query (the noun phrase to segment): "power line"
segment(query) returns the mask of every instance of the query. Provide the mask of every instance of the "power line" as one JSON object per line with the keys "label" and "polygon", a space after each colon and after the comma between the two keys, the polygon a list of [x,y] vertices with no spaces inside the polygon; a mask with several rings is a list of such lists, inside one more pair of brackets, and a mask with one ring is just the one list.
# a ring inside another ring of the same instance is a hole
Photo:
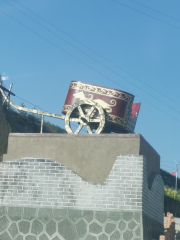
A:
{"label": "power line", "polygon": [[[41,35],[25,25],[8,14],[2,10],[0,8],[0,11],[10,18],[18,23],[32,32],[38,36],[54,46],[64,52],[68,55],[70,56],[84,65],[97,73],[110,81],[122,87],[121,85],[115,81],[111,79],[95,69],[90,66],[84,62],[74,56],[63,49],[57,45],[50,41],[46,38]],[[145,98],[139,97],[136,93],[136,97],[137,96],[144,101],[155,108],[164,113],[170,117],[178,121],[179,123],[180,121],[180,120],[166,112],[153,104],[144,99]],[[123,87],[123,88],[128,89],[124,87]]]}
{"label": "power line", "polygon": [[81,63],[87,67],[91,69],[102,76],[111,81],[117,84],[126,89],[126,88],[122,86],[114,81],[107,77],[103,74],[98,71],[87,64],[74,56],[65,50],[60,47],[56,44],[52,42],[38,33],[36,32],[32,29],[28,27],[8,14],[4,12],[4,11],[0,9],[0,11],[10,18],[18,23],[32,32],[37,35],[41,38],[43,39],[54,46],[55,47],[59,49],[65,53]]}
{"label": "power line", "polygon": [[126,5],[115,0],[110,0],[108,1],[112,1],[118,4],[130,9],[140,13],[149,17],[156,20],[166,24],[175,28],[179,29],[180,31],[180,27],[174,25],[158,18],[150,15],[150,14],[145,13],[132,7]]}
{"label": "power line", "polygon": [[[16,97],[24,101],[25,102],[26,102],[32,105],[33,106],[34,106],[46,112],[49,112],[44,109],[26,100],[16,95]],[[72,123],[71,124],[76,127],[76,125]],[[82,131],[86,132],[83,128]],[[40,121],[41,121],[41,120],[40,119]]]}
{"label": "power line", "polygon": [[35,22],[42,27],[49,31],[53,34],[61,39],[76,49],[90,58],[99,64],[107,69],[120,77],[126,81],[128,81],[128,82],[142,91],[143,91],[147,94],[155,98],[162,103],[169,107],[169,108],[174,110],[178,112],[179,113],[178,111],[174,109],[170,106],[169,106],[162,101],[148,93],[148,92],[143,90],[143,89],[139,87],[135,84],[130,81],[117,73],[98,61],[75,46],[69,42],[62,38],[57,34],[52,31],[35,20],[27,15],[27,14],[24,13],[20,10],[11,4],[9,3],[5,0],[4,1],[20,12],[24,15],[29,18],[33,21]]}
{"label": "power line", "polygon": [[172,163],[170,161],[159,161],[161,162],[165,162]]}
{"label": "power line", "polygon": [[76,49],[87,56],[91,59],[93,60],[107,69],[123,79],[128,82],[134,86],[147,94],[163,104],[167,107],[176,112],[180,114],[180,112],[175,109],[171,106],[170,106],[148,92],[144,90],[140,87],[139,87],[135,84],[133,83],[129,80],[125,78],[108,67],[98,61],[75,46],[61,37],[57,34],[52,31],[48,28],[43,25],[32,18],[14,6],[6,1],[7,0],[4,0],[4,1],[17,10],[27,17],[29,18],[36,23],[50,32],[64,41],[75,48]]}
{"label": "power line", "polygon": [[163,165],[163,167],[165,167],[173,169],[175,168],[171,167]]}
{"label": "power line", "polygon": [[[23,100],[23,101],[28,103],[35,107],[37,107],[37,108],[42,110],[46,112],[49,112],[44,109],[26,100],[16,95],[15,97],[19,98],[19,99]],[[71,124],[76,127],[76,125],[72,123]],[[86,132],[83,128],[82,131]],[[41,121],[40,119],[39,121]],[[36,122],[37,122],[37,121],[36,120]]]}
{"label": "power line", "polygon": [[171,16],[168,15],[159,11],[152,8],[148,6],[133,0],[128,0],[135,3],[139,5],[144,7],[145,8],[149,9],[162,15],[172,19],[176,21],[180,22],[180,20]]}
{"label": "power line", "polygon": [[38,108],[42,110],[48,112],[46,110],[28,101],[16,95],[16,97],[24,101],[25,102],[26,102],[32,105],[33,106]]}
{"label": "power line", "polygon": [[[164,165],[163,166],[163,167],[172,168],[170,169],[175,169],[175,167],[171,167]],[[179,172],[180,170],[180,169],[178,170]]]}
{"label": "power line", "polygon": [[[173,99],[166,95],[150,85],[146,83],[140,79],[136,77],[116,64],[106,58],[95,51],[79,41],[74,38],[51,23],[38,15],[23,5],[19,3],[15,0],[13,1],[15,2],[32,13],[36,16],[52,26],[66,35],[80,44],[96,54],[116,67],[120,69],[134,78],[144,84],[152,89],[163,96],[177,104],[180,105],[180,103],[179,103]],[[100,64],[108,69],[112,71],[112,70],[108,68],[104,65],[100,63],[96,60],[85,53],[81,50],[79,51],[83,52],[86,55]],[[72,46],[79,50],[79,49],[64,39],[62,38],[58,35],[60,38],[68,43]],[[21,11],[23,14],[30,18],[30,17]],[[50,31],[57,36],[57,34],[56,34],[50,30]],[[34,21],[39,24],[38,22],[31,18]],[[19,12],[20,10],[16,8]],[[120,74],[119,76],[123,78]],[[10,4],[10,5],[14,7],[14,6]],[[40,24],[41,26],[43,25],[41,24]],[[115,73],[114,70],[113,72]],[[130,83],[132,84],[131,81]],[[47,28],[45,27],[48,30]]]}

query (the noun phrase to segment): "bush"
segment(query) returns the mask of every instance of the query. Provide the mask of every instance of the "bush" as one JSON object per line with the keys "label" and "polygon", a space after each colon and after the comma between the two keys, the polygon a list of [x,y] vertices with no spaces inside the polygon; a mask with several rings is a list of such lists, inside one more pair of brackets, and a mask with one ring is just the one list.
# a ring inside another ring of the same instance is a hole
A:
{"label": "bush", "polygon": [[177,191],[172,188],[170,188],[166,186],[164,186],[164,192],[165,196],[167,196],[173,198],[175,200],[176,200],[180,201],[180,190]]}
{"label": "bush", "polygon": [[[162,169],[160,169],[160,174],[162,177],[165,185],[171,188],[174,188],[176,179],[176,177],[170,173]],[[177,178],[177,188],[180,189],[180,178]]]}
{"label": "bush", "polygon": [[[10,126],[11,131],[9,132],[18,133],[38,133],[40,132],[41,124],[41,116],[35,114],[29,113],[25,114],[24,115],[22,111],[18,111],[14,110],[10,105],[8,109],[4,106],[4,110],[6,114],[6,118]],[[55,125],[48,122],[44,121],[43,129],[43,133],[66,133],[66,131],[58,126]]]}

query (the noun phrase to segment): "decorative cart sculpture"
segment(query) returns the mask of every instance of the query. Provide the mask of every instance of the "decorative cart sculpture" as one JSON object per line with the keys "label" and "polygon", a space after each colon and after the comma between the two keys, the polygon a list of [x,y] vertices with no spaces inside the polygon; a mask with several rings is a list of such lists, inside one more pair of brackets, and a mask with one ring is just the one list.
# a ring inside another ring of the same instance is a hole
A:
{"label": "decorative cart sculpture", "polygon": [[[99,86],[80,82],[81,81],[72,81],[69,88],[62,112],[62,113],[66,115],[59,115],[47,112],[27,108],[14,104],[10,99],[10,95],[16,95],[11,92],[12,84],[8,90],[0,85],[0,91],[4,99],[4,102],[7,102],[7,106],[10,105],[16,109],[22,111],[38,114],[42,116],[41,125],[41,132],[42,134],[43,122],[43,117],[46,116],[57,118],[65,120],[65,127],[68,134],[78,134],[85,125],[89,134],[112,133],[110,132],[119,133],[133,133],[135,126],[140,106],[140,103],[133,103],[134,97],[132,94],[118,90]],[[77,128],[73,133],[70,123],[75,122],[79,124]],[[7,95],[3,92],[6,91]]]}

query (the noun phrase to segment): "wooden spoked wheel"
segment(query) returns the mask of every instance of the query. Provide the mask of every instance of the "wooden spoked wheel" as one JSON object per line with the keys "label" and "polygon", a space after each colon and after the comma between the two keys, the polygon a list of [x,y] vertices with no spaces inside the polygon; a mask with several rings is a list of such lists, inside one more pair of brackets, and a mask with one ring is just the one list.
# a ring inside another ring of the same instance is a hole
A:
{"label": "wooden spoked wheel", "polygon": [[[65,119],[65,127],[68,134],[78,134],[85,125],[89,134],[100,134],[103,130],[105,123],[105,114],[103,108],[97,103],[91,100],[82,100],[76,103],[75,103],[71,106],[66,114]],[[70,123],[75,122],[79,124],[79,125],[75,131],[72,130],[70,124]]]}

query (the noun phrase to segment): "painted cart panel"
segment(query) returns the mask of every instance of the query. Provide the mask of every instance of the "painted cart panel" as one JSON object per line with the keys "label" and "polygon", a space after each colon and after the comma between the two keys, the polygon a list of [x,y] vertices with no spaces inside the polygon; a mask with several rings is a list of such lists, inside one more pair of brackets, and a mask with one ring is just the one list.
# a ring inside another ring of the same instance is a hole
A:
{"label": "painted cart panel", "polygon": [[133,95],[126,92],[114,89],[99,86],[78,81],[72,81],[69,88],[65,102],[63,107],[62,114],[66,114],[71,105],[81,100],[92,100],[96,102],[103,107],[106,111],[106,123],[105,132],[127,132],[126,128],[128,123],[129,117],[132,111],[132,104],[134,99]]}

